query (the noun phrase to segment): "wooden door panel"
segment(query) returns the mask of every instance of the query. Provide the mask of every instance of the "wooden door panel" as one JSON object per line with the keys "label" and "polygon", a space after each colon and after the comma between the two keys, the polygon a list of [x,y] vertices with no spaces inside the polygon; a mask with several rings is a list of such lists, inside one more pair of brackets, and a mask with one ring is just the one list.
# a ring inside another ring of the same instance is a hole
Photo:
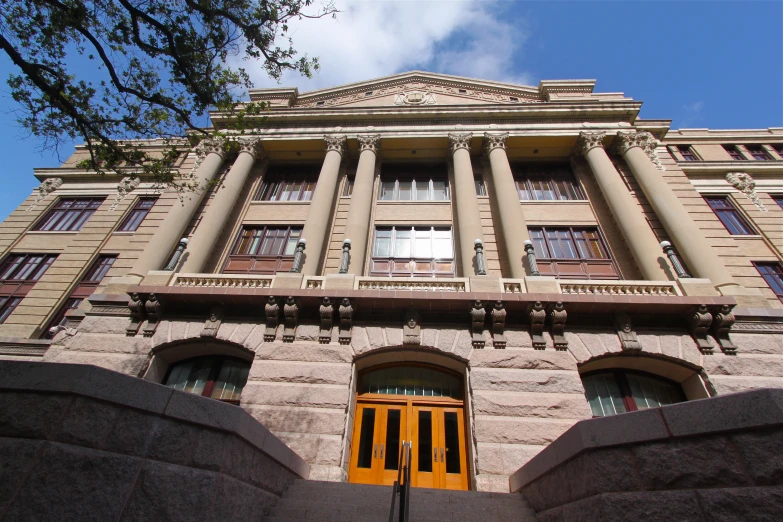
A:
{"label": "wooden door panel", "polygon": [[439,410],[439,442],[441,446],[439,451],[441,468],[440,487],[444,489],[467,490],[467,471],[466,467],[467,461],[465,453],[465,436],[463,410],[454,408],[444,408]]}
{"label": "wooden door panel", "polygon": [[413,406],[411,438],[412,438],[412,463],[411,482],[413,487],[439,488],[439,459],[436,458],[438,449],[438,425],[436,408],[429,407]]}
{"label": "wooden door panel", "polygon": [[377,484],[392,485],[398,476],[399,456],[402,442],[406,437],[407,430],[406,421],[407,405],[396,406],[390,405],[381,408],[381,429],[379,435],[379,450],[378,461]]}
{"label": "wooden door panel", "polygon": [[357,404],[351,455],[349,466],[349,482],[374,484],[376,478],[377,442],[379,429],[378,425],[381,417],[378,411],[380,406],[373,405]]}

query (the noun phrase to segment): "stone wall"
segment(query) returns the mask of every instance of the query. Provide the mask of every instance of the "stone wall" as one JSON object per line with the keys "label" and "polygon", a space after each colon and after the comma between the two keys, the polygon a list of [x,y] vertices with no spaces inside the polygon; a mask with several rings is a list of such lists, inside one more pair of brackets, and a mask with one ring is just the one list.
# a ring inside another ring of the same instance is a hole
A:
{"label": "stone wall", "polygon": [[0,520],[259,520],[296,478],[308,478],[309,465],[241,408],[87,365],[56,364],[0,361]]}
{"label": "stone wall", "polygon": [[783,389],[746,392],[579,422],[509,478],[511,491],[523,493],[541,521],[648,520],[779,520],[783,509]]}

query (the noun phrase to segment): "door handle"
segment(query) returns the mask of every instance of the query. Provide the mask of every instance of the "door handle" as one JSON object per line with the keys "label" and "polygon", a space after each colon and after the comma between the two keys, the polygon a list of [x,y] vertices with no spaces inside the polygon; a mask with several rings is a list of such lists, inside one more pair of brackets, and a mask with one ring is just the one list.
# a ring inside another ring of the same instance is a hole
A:
{"label": "door handle", "polygon": [[373,454],[373,458],[376,458],[377,456],[377,454],[378,444],[374,444]]}
{"label": "door handle", "polygon": [[442,446],[440,449],[441,463],[445,462],[444,461],[444,449]]}
{"label": "door handle", "polygon": [[436,446],[433,451],[434,451],[434,456],[433,454],[434,462],[438,463],[438,449]]}
{"label": "door handle", "polygon": [[384,457],[384,444],[381,444],[380,453],[380,458],[383,459]]}

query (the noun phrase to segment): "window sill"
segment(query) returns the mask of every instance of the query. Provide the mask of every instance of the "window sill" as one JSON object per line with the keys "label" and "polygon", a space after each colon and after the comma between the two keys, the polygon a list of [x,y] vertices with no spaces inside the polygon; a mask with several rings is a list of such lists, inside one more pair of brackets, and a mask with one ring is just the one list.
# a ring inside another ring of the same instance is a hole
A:
{"label": "window sill", "polygon": [[377,200],[377,204],[382,205],[387,205],[413,204],[430,205],[434,204],[436,205],[441,204],[446,205],[451,204],[450,200],[421,201],[399,200]]}
{"label": "window sill", "polygon": [[116,231],[111,233],[113,235],[128,236],[135,235],[136,231]]}
{"label": "window sill", "polygon": [[730,234],[731,237],[735,239],[762,239],[762,236],[758,234]]}
{"label": "window sill", "polygon": [[82,231],[81,230],[79,231],[29,231],[25,234],[40,235],[62,234],[75,235],[73,234],[77,234]]}
{"label": "window sill", "polygon": [[585,199],[580,200],[520,200],[520,204],[585,204],[589,203],[589,200]]}
{"label": "window sill", "polygon": [[283,204],[302,205],[309,205],[312,201],[250,201],[251,205],[260,205],[264,204],[277,205]]}

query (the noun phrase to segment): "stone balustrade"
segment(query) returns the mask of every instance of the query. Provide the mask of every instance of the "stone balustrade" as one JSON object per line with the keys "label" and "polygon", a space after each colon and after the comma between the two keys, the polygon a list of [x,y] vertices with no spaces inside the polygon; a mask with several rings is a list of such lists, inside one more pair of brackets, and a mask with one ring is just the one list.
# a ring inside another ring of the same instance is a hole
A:
{"label": "stone balustrade", "polygon": [[620,295],[657,296],[680,296],[682,294],[676,283],[665,281],[640,281],[596,280],[574,280],[564,281],[562,280],[558,282],[561,293],[566,294]]}
{"label": "stone balustrade", "polygon": [[354,289],[361,290],[413,291],[432,291],[463,292],[470,291],[468,280],[459,278],[442,279],[422,278],[357,277]]}
{"label": "stone balustrade", "polygon": [[235,275],[231,274],[177,274],[171,281],[169,286],[188,287],[245,288],[271,288],[274,276]]}

